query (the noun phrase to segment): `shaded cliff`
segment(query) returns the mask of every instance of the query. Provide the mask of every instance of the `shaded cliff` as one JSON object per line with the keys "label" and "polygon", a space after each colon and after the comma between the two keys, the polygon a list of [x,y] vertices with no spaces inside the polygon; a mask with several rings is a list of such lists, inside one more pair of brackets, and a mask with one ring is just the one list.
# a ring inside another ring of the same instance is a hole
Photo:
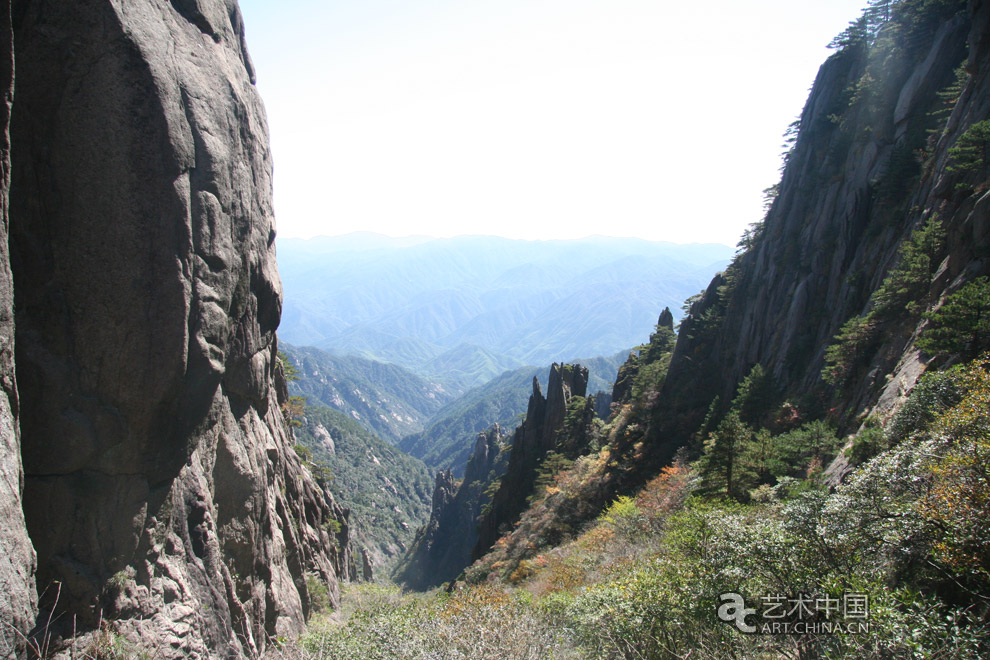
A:
{"label": "shaded cliff", "polygon": [[[11,118],[10,241],[27,528],[38,554],[37,578],[44,612],[54,609],[61,624],[86,631],[104,619],[122,636],[167,657],[255,655],[271,637],[299,633],[310,606],[307,574],[323,581],[336,601],[337,577],[347,563],[346,539],[327,531],[346,522],[344,512],[314,483],[296,456],[280,408],[288,396],[275,356],[282,293],[275,263],[270,160],[264,111],[256,89],[239,10],[234,0],[197,0],[55,3],[27,0],[14,3],[15,100]],[[7,398],[15,402],[8,359],[2,375]]]}
{"label": "shaded cliff", "polygon": [[456,485],[450,470],[439,472],[436,477],[430,519],[427,524],[418,530],[414,542],[395,571],[395,578],[412,589],[424,589],[452,580],[470,563],[472,551],[478,540],[478,523],[484,507],[489,504],[491,496],[489,489],[502,475],[506,468],[507,454],[503,451],[505,439],[497,423],[492,429],[478,434],[473,452],[467,464],[463,481]]}

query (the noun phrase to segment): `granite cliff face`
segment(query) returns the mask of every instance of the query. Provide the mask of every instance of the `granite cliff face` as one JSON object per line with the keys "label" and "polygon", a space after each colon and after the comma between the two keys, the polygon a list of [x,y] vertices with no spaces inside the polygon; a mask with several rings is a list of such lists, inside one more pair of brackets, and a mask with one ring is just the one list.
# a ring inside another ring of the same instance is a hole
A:
{"label": "granite cliff face", "polygon": [[[0,427],[6,444],[2,504],[18,511],[16,454],[18,409],[24,469],[24,518],[38,557],[37,580],[43,613],[53,608],[65,625],[91,631],[101,618],[127,639],[167,657],[256,655],[271,638],[300,632],[310,606],[307,573],[325,582],[336,601],[337,577],[349,563],[346,538],[332,538],[328,531],[346,521],[344,513],[313,481],[295,456],[279,405],[289,396],[275,354],[282,291],[275,263],[270,157],[264,111],[256,89],[239,10],[234,0],[194,0],[60,3],[25,0],[13,3],[14,101],[11,117],[10,258],[13,275],[13,325],[5,260],[0,262],[0,356]],[[19,627],[31,605],[30,549],[11,535],[9,560],[19,581],[9,618]],[[9,339],[16,325],[16,391]]]}

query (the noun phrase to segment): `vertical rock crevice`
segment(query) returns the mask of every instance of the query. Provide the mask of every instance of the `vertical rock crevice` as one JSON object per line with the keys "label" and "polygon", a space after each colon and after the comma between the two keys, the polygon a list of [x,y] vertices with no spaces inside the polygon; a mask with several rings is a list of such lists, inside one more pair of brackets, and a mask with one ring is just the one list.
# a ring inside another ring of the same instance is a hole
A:
{"label": "vertical rock crevice", "polygon": [[19,407],[15,370],[15,349],[14,294],[8,246],[9,220],[9,197],[11,170],[9,126],[14,87],[13,35],[11,21],[11,2],[0,2],[0,132],[0,517],[4,528],[0,536],[0,611],[0,658],[5,659],[26,656],[23,639],[19,636],[32,628],[36,611],[35,570],[35,553],[27,532],[22,506],[24,476],[22,466],[18,417]]}

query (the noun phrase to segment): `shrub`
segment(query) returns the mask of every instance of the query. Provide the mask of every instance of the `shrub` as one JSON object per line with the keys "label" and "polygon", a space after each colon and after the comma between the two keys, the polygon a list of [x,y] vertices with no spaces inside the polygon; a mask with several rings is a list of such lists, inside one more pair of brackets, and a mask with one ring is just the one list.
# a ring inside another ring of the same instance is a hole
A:
{"label": "shrub", "polygon": [[848,451],[848,455],[850,462],[854,465],[862,465],[887,447],[886,436],[882,428],[875,426],[870,426],[862,430],[854,437],[852,445]]}
{"label": "shrub", "polygon": [[944,413],[932,427],[932,436],[945,447],[941,455],[935,454],[930,464],[932,479],[931,487],[920,499],[919,510],[941,532],[934,546],[934,557],[953,571],[962,575],[983,593],[990,593],[990,467],[990,374],[986,369],[990,362],[989,355],[981,362],[973,363],[961,373],[960,378],[964,395],[956,405]]}
{"label": "shrub", "polygon": [[311,613],[316,613],[331,609],[333,605],[328,586],[315,573],[307,573],[305,581],[310,602]]}
{"label": "shrub", "polygon": [[916,433],[923,433],[943,413],[957,403],[963,396],[963,386],[959,369],[954,369],[949,371],[925,373],[900,409],[886,428],[887,442],[890,446],[894,446]]}
{"label": "shrub", "polygon": [[637,536],[642,527],[643,519],[639,508],[634,500],[627,496],[620,496],[611,504],[599,518],[600,522],[612,529],[617,533],[631,538]]}

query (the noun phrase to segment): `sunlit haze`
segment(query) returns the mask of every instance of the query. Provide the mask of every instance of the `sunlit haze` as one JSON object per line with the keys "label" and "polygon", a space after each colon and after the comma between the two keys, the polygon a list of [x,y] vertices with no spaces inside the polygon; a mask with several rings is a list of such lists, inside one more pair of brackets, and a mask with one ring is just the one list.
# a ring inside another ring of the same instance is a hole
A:
{"label": "sunlit haze", "polygon": [[762,216],[762,190],[778,181],[782,133],[800,111],[832,37],[858,16],[865,0],[667,2],[660,0],[557,0],[401,1],[241,0],[249,45],[268,112],[275,165],[275,201],[279,236],[300,237],[374,231],[395,236],[481,234],[530,239],[573,238],[599,234],[681,242],[735,243],[745,227]]}

